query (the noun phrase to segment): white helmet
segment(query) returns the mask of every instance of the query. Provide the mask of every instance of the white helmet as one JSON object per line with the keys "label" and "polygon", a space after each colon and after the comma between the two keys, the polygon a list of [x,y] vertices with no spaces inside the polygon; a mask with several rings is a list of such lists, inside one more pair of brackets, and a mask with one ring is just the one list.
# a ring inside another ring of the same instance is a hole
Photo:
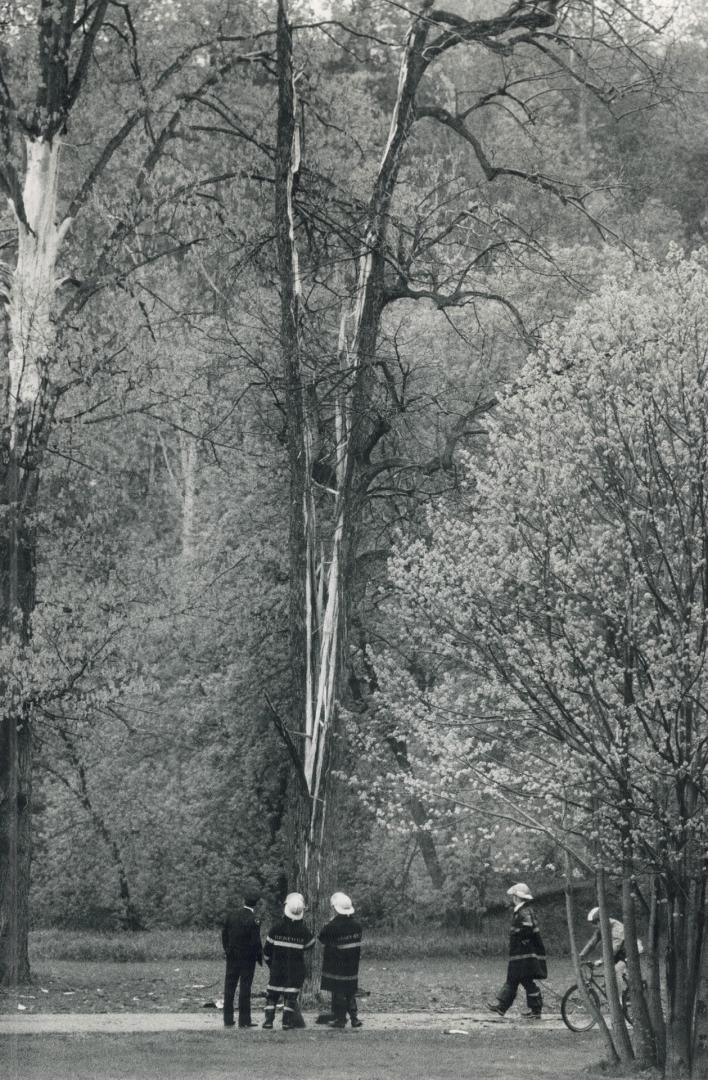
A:
{"label": "white helmet", "polygon": [[588,922],[593,922],[599,919],[599,907],[594,907],[588,912],[587,919]]}
{"label": "white helmet", "polygon": [[352,915],[355,910],[349,897],[344,892],[336,892],[330,897],[330,902],[335,911],[339,914],[344,915]]}
{"label": "white helmet", "polygon": [[302,920],[304,912],[304,897],[299,893],[291,893],[287,895],[285,902],[284,914],[293,921],[297,921]]}
{"label": "white helmet", "polygon": [[533,897],[528,887],[525,883],[518,883],[511,886],[507,891],[507,895],[514,896],[519,899],[528,900],[532,900]]}

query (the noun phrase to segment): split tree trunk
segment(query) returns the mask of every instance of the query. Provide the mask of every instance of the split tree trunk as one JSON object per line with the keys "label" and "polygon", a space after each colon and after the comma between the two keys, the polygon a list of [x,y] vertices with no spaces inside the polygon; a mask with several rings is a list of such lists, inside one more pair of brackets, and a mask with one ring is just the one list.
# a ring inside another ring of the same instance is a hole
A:
{"label": "split tree trunk", "polygon": [[333,507],[320,510],[312,483],[313,449],[317,439],[307,406],[307,378],[300,356],[300,321],[303,316],[294,209],[300,154],[291,33],[285,0],[278,0],[277,55],[279,85],[275,172],[276,237],[280,291],[280,342],[285,384],[290,478],[289,533],[290,595],[289,599],[290,729],[300,743],[284,732],[295,766],[297,782],[291,819],[293,839],[291,881],[301,882],[310,906],[319,912],[321,898],[334,886],[333,813],[330,804],[334,797],[333,754],[343,682],[343,658],[349,619],[348,605],[355,572],[357,543],[365,491],[357,472],[370,436],[368,425],[375,353],[384,301],[384,251],[390,204],[414,115],[415,92],[426,65],[420,54],[428,30],[424,20],[414,19],[406,44],[387,145],[375,180],[357,270],[351,314],[342,317],[338,352],[342,374],[335,418],[336,488]]}
{"label": "split tree trunk", "polygon": [[[294,205],[300,153],[291,32],[285,0],[278,0],[276,46],[279,89],[275,163],[275,221],[280,297],[280,342],[285,386],[290,483],[289,506],[289,595],[290,731],[277,721],[293,761],[298,786],[292,816],[294,874],[308,885],[310,902],[318,905],[325,875],[333,867],[331,801],[335,779],[331,772],[332,748],[336,733],[349,619],[349,606],[356,574],[356,551],[369,479],[366,468],[376,426],[371,406],[376,391],[375,360],[382,315],[387,300],[384,277],[391,204],[416,113],[416,95],[429,63],[462,41],[495,40],[510,31],[544,29],[555,21],[558,0],[545,0],[541,6],[513,6],[501,18],[468,23],[456,16],[443,19],[443,27],[428,15],[433,0],[422,0],[419,14],[413,16],[404,47],[389,134],[372,188],[356,264],[356,279],[349,316],[342,320],[338,354],[341,367],[335,426],[336,494],[334,506],[322,513],[312,486],[313,447],[317,445],[317,432],[308,415],[308,393],[316,388],[308,386],[300,355],[300,322],[306,313],[302,303]],[[432,44],[427,36],[439,28],[440,33]]]}
{"label": "split tree trunk", "polygon": [[[316,532],[316,509],[311,480],[311,439],[306,406],[306,377],[300,357],[300,280],[293,203],[300,154],[291,35],[285,0],[278,1],[277,49],[279,84],[276,151],[275,218],[280,291],[280,344],[286,395],[289,477],[289,644],[290,682],[289,729],[282,730],[293,760],[294,772],[290,792],[288,889],[302,891],[308,906],[307,918],[315,931],[321,921],[320,902],[332,873],[332,848],[327,801],[333,787],[328,775],[331,738],[336,718],[335,692],[339,667],[338,580],[331,564],[328,575]],[[317,950],[305,990],[318,986],[320,957]],[[322,626],[326,607],[329,617],[327,634]],[[330,579],[325,600],[325,577]]]}

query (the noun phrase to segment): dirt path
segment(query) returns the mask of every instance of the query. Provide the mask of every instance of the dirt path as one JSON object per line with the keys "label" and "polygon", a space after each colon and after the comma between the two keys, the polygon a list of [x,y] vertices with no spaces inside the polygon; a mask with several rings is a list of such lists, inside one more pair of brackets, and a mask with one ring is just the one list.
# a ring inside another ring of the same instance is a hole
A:
{"label": "dirt path", "polygon": [[[65,1013],[21,1015],[0,1014],[0,1035],[23,1035],[89,1033],[122,1033],[186,1031],[198,1032],[211,1031],[222,1027],[221,1013],[214,1010],[204,1010],[200,1012],[167,1012]],[[364,1030],[381,1031],[397,1030],[404,1031],[424,1030],[460,1034],[489,1025],[498,1025],[507,1028],[519,1027],[547,1030],[567,1030],[559,1016],[544,1017],[541,1023],[523,1019],[518,1014],[503,1018],[480,1012],[448,1010],[441,1012],[419,1012],[362,1014]],[[254,1029],[239,1033],[240,1037],[269,1037],[269,1033]],[[304,1013],[308,1028],[315,1027],[315,1013]]]}

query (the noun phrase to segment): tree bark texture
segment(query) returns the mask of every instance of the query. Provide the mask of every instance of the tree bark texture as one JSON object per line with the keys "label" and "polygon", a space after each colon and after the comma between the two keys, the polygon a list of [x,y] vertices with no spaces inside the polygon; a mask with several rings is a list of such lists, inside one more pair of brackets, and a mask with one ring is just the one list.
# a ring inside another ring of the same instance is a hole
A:
{"label": "tree bark texture", "polygon": [[646,995],[656,1047],[657,1063],[660,1068],[664,1067],[666,1051],[666,1029],[661,997],[660,953],[661,925],[659,910],[659,895],[660,883],[659,874],[653,873],[651,880],[649,911],[649,920],[646,947],[646,974],[647,988]]}
{"label": "tree bark texture", "polygon": [[20,213],[16,211],[18,238],[17,266],[9,292],[9,348],[5,356],[0,481],[4,511],[0,536],[2,585],[0,635],[16,670],[3,673],[2,757],[0,765],[0,837],[2,865],[0,888],[0,983],[9,985],[28,980],[29,885],[31,850],[32,716],[22,696],[20,667],[30,635],[35,596],[36,536],[33,520],[38,495],[41,464],[55,409],[47,373],[55,345],[53,314],[57,255],[66,227],[55,227],[59,140],[26,139],[26,172]]}
{"label": "tree bark texture", "polygon": [[570,870],[570,855],[565,853],[566,870],[565,887],[564,891],[565,897],[566,918],[568,929],[574,975],[578,987],[585,1000],[586,1006],[595,1018],[602,1036],[610,1064],[617,1064],[620,1060],[618,1051],[613,1040],[613,1034],[609,1027],[601,1010],[596,1007],[596,999],[586,992],[585,983],[575,935],[575,910]]}
{"label": "tree bark texture", "polygon": [[638,948],[635,901],[632,885],[633,876],[631,862],[625,862],[622,874],[622,912],[628,981],[632,1012],[632,1020],[636,1058],[641,1068],[648,1068],[657,1064],[658,1054],[658,1040],[654,1033],[648,1006],[643,989],[642,973]]}
{"label": "tree bark texture", "polygon": [[699,957],[699,984],[694,1037],[693,1076],[699,1080],[708,1080],[708,949],[704,935]]}
{"label": "tree bark texture", "polygon": [[[311,483],[311,439],[306,406],[307,384],[300,353],[300,281],[293,202],[298,173],[300,152],[291,33],[285,0],[279,0],[277,31],[278,94],[275,202],[276,236],[280,291],[280,343],[286,398],[289,477],[289,635],[290,695],[288,744],[295,770],[290,799],[290,865],[288,869],[288,887],[302,892],[308,906],[308,917],[317,921],[324,876],[329,879],[332,844],[327,824],[330,743],[336,720],[334,694],[339,660],[337,610],[339,585],[336,569],[337,550],[332,549],[329,574],[316,529],[316,505]],[[314,956],[305,991],[319,983],[318,956]]]}
{"label": "tree bark texture", "polygon": [[609,1004],[614,1044],[621,1063],[627,1067],[634,1061],[634,1054],[621,1004],[614,967],[614,959],[608,911],[605,870],[601,864],[596,869],[596,889],[599,911],[599,922],[601,931],[603,967],[605,978],[605,989]]}
{"label": "tree bark texture", "polygon": [[0,641],[5,651],[6,663],[0,684],[2,714],[0,726],[0,984],[11,985],[28,979],[29,888],[31,843],[32,715],[23,691],[22,671],[35,602],[36,535],[34,521],[42,464],[57,401],[50,377],[57,344],[55,316],[57,259],[72,218],[58,215],[58,192],[61,146],[72,108],[82,88],[97,35],[103,23],[109,0],[97,0],[83,24],[74,68],[70,70],[70,51],[78,26],[75,0],[44,1],[37,6],[36,41],[39,72],[30,108],[21,115],[3,75],[0,132],[5,152],[12,146],[17,130],[24,133],[24,172],[20,176],[8,151],[0,161],[0,187],[14,212],[17,243],[16,264],[11,271],[6,266],[7,347],[0,358],[0,508],[3,514],[0,523]]}

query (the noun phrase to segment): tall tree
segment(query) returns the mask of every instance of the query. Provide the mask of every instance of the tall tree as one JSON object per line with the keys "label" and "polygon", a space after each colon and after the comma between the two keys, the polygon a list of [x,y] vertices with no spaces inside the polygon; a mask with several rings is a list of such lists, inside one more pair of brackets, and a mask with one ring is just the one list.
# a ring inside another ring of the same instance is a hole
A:
{"label": "tall tree", "polygon": [[[15,259],[0,266],[6,314],[2,352],[3,392],[0,425],[1,574],[0,623],[3,657],[0,775],[0,983],[26,979],[30,846],[32,715],[26,659],[37,587],[36,511],[46,452],[62,397],[73,385],[96,376],[85,356],[75,360],[71,336],[90,302],[111,283],[118,287],[141,267],[172,251],[167,229],[153,246],[140,227],[170,201],[151,187],[167,147],[178,137],[186,115],[236,64],[251,62],[258,54],[237,52],[242,36],[226,31],[211,4],[202,24],[193,26],[180,5],[145,4],[137,17],[128,5],[104,0],[78,6],[74,0],[39,0],[30,5],[12,3],[0,54],[0,136],[4,152],[0,168],[0,185],[10,205],[15,239],[4,247]],[[103,97],[108,81],[122,88],[105,116],[92,116],[90,148],[94,155],[74,167],[66,139],[88,95]],[[109,177],[118,154],[131,148],[131,185],[119,184],[116,212],[105,216],[88,214],[100,182]],[[81,217],[90,218],[75,262],[87,269],[82,276],[69,274],[62,281],[60,264]],[[160,46],[143,61],[138,21],[160,36]],[[199,241],[192,235],[179,238],[177,248],[183,251]],[[101,55],[101,78],[96,77],[94,60]],[[134,252],[126,242],[138,231]]]}
{"label": "tall tree", "polygon": [[[9,201],[16,224],[16,260],[13,268],[5,267],[7,316],[3,366],[0,479],[4,512],[0,541],[2,576],[0,614],[3,648],[8,659],[3,675],[0,739],[0,859],[4,869],[0,886],[0,982],[6,983],[29,977],[27,947],[31,793],[31,719],[16,665],[29,638],[35,598],[36,538],[34,521],[42,461],[57,404],[56,387],[51,376],[57,346],[56,305],[59,252],[72,222],[69,216],[60,217],[58,199],[61,148],[76,101],[84,87],[95,42],[106,15],[109,0],[104,0],[78,14],[72,0],[57,4],[42,0],[37,13],[36,39],[37,53],[35,92],[26,109],[18,108],[4,73],[0,78],[0,133],[5,155],[0,170],[0,185]],[[19,135],[23,143],[24,171],[15,167],[14,139]]]}
{"label": "tall tree", "polygon": [[[548,78],[561,72],[608,98],[619,91],[587,63],[578,77],[567,56],[574,48],[564,16],[567,5],[559,0],[516,0],[497,15],[474,20],[422,3],[411,21],[401,53],[398,84],[389,115],[388,136],[366,194],[351,211],[352,224],[327,225],[346,232],[352,284],[343,290],[330,271],[329,286],[341,297],[337,340],[329,348],[334,357],[326,422],[318,395],[323,373],[311,369],[311,314],[303,283],[309,270],[308,298],[325,271],[307,261],[298,237],[316,218],[308,198],[310,172],[302,155],[302,117],[308,113],[305,88],[299,95],[291,25],[285,0],[279,0],[277,46],[279,91],[277,129],[275,201],[280,297],[280,335],[286,403],[290,492],[290,656],[292,680],[289,728],[280,717],[277,721],[293,758],[298,784],[294,877],[315,902],[332,870],[334,769],[339,706],[346,693],[345,659],[350,641],[353,600],[366,582],[358,558],[370,488],[376,477],[400,464],[380,452],[391,426],[376,407],[382,379],[378,353],[385,311],[397,300],[428,300],[441,311],[465,304],[491,303],[503,307],[529,341],[519,311],[509,297],[489,287],[481,268],[509,238],[490,237],[482,251],[459,246],[452,272],[438,247],[466,222],[469,209],[460,205],[457,216],[446,207],[428,230],[405,218],[405,202],[396,211],[400,178],[418,126],[432,120],[467,147],[485,183],[519,183],[589,216],[581,187],[546,175],[540,167],[498,165],[472,123],[476,111],[493,100],[520,107],[522,120],[529,120],[531,106],[518,97],[531,72],[521,68],[515,81],[507,72],[501,89],[474,96],[471,104],[438,104],[434,96],[446,87],[443,71],[437,84],[434,75],[452,51],[471,47],[510,66],[516,58],[539,57]],[[424,466],[433,471],[450,467],[455,442],[490,403],[478,401],[451,431],[445,451]],[[606,58],[620,30],[612,18],[625,19],[623,5],[605,18],[604,41],[597,49]]]}

